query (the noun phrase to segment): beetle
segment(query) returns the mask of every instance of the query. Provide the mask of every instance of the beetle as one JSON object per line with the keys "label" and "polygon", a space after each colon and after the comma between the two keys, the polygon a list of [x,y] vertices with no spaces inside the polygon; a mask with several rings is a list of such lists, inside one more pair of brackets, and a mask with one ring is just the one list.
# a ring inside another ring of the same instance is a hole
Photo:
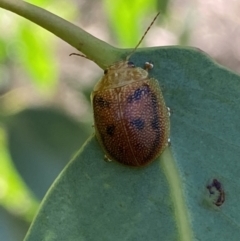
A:
{"label": "beetle", "polygon": [[[157,80],[149,77],[148,71],[153,68],[153,63],[145,62],[144,68],[136,67],[133,62],[129,62],[130,54],[125,60],[117,62],[110,66],[104,71],[104,75],[95,86],[91,96],[93,108],[95,132],[96,136],[108,159],[117,161],[130,166],[142,166],[152,161],[162,153],[169,143],[170,122],[169,117],[169,110],[166,106],[160,87]],[[157,15],[134,50],[137,48],[155,20]]]}
{"label": "beetle", "polygon": [[155,17],[150,25],[137,45],[125,60],[118,61],[104,70],[104,75],[95,86],[91,95],[93,110],[95,134],[97,139],[105,153],[106,158],[110,160],[114,160],[123,164],[136,167],[143,166],[149,163],[158,157],[165,149],[169,145],[170,121],[170,112],[165,103],[159,84],[157,80],[149,77],[149,70],[153,69],[153,64],[145,61],[144,68],[136,67],[133,62],[129,61],[130,58],[140,44],[159,14],[159,12]]}

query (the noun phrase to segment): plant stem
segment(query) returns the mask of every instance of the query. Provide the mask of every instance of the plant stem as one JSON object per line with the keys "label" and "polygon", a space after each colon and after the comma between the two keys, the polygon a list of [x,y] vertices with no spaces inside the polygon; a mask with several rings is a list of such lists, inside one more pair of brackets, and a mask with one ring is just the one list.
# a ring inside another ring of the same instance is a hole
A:
{"label": "plant stem", "polygon": [[98,39],[71,23],[41,8],[20,0],[0,0],[0,7],[4,8],[17,14],[35,23],[56,35],[86,55],[90,59],[102,68],[105,69],[106,67],[120,59],[123,54],[123,50],[114,47],[101,40]]}

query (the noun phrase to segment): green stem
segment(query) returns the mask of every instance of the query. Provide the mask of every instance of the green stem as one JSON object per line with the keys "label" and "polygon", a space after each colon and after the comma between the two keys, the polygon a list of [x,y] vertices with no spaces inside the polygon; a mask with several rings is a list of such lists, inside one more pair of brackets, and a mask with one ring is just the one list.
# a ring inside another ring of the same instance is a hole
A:
{"label": "green stem", "polygon": [[35,23],[56,35],[86,55],[90,59],[94,61],[99,66],[104,69],[111,64],[119,60],[124,53],[123,50],[114,47],[98,39],[71,23],[45,10],[33,5],[23,1],[17,0],[0,0],[0,7],[4,8],[17,14]]}

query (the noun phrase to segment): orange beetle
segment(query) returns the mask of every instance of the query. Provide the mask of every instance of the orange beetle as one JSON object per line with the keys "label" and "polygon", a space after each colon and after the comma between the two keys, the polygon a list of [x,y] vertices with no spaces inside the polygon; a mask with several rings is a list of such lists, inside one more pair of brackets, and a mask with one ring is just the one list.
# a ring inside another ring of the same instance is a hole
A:
{"label": "orange beetle", "polygon": [[[145,69],[136,66],[131,62],[129,62],[130,54],[126,60],[118,62],[110,66],[104,71],[104,75],[95,86],[91,96],[94,116],[94,125],[97,138],[105,153],[107,158],[131,166],[142,166],[152,161],[162,153],[169,143],[170,121],[170,115],[169,108],[166,107],[158,81],[153,78],[149,78],[148,70],[153,68],[153,64],[146,62]],[[134,50],[138,47],[144,37],[159,14],[158,13]]]}

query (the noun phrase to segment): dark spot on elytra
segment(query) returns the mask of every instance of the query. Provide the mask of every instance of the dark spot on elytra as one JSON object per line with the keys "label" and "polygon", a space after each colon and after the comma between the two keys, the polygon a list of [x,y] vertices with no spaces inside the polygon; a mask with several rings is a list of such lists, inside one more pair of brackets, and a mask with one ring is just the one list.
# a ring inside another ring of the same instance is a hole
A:
{"label": "dark spot on elytra", "polygon": [[113,136],[114,134],[115,129],[115,125],[108,125],[106,128],[106,132],[109,136]]}
{"label": "dark spot on elytra", "polygon": [[96,96],[94,99],[94,101],[96,105],[101,107],[102,108],[109,108],[110,106],[110,102],[99,96]]}
{"label": "dark spot on elytra", "polygon": [[147,159],[151,159],[154,155],[155,157],[156,151],[161,143],[160,144],[161,138],[161,126],[159,115],[159,111],[158,107],[159,103],[158,104],[158,99],[155,93],[151,93],[150,97],[151,99],[152,114],[153,118],[151,122],[151,126],[155,133],[155,138],[153,142],[153,144],[150,150],[149,151],[148,156],[145,158]]}
{"label": "dark spot on elytra", "polygon": [[104,72],[105,76],[108,72],[108,69],[105,69]]}
{"label": "dark spot on elytra", "polygon": [[138,130],[142,130],[144,128],[145,124],[143,119],[139,118],[135,119],[129,123],[136,128]]}
{"label": "dark spot on elytra", "polygon": [[127,101],[128,103],[132,103],[132,102],[140,100],[144,95],[149,94],[150,90],[148,85],[144,85],[134,91],[134,93],[128,96]]}
{"label": "dark spot on elytra", "polygon": [[152,107],[156,115],[157,112],[157,108],[158,104],[157,96],[155,94],[151,94],[151,97]]}
{"label": "dark spot on elytra", "polygon": [[154,130],[158,130],[160,126],[159,124],[159,120],[158,115],[154,115],[154,117],[152,121],[151,122],[151,126]]}

